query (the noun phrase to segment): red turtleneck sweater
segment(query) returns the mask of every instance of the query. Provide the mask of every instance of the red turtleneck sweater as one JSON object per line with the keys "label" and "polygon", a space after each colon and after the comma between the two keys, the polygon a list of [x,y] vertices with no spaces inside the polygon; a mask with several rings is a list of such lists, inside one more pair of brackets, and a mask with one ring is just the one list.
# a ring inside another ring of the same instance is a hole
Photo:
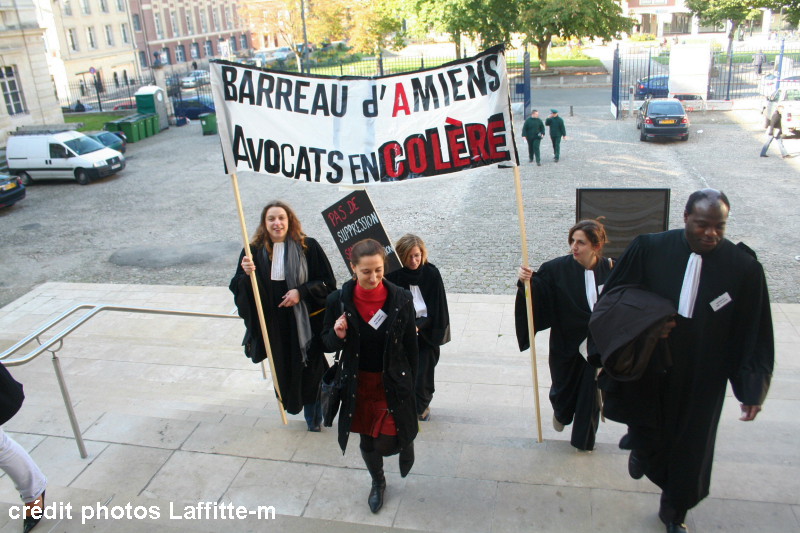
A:
{"label": "red turtleneck sweater", "polygon": [[366,289],[362,287],[356,282],[354,294],[353,298],[355,306],[363,320],[368,323],[376,312],[382,308],[388,296],[388,291],[382,281],[379,286],[374,289]]}

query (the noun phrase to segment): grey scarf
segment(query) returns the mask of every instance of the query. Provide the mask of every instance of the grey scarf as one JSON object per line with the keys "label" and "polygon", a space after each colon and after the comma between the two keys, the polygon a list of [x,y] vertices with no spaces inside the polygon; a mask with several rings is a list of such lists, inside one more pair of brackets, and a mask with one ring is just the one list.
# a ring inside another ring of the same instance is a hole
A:
{"label": "grey scarf", "polygon": [[[300,244],[288,237],[285,241],[284,267],[285,279],[288,289],[295,289],[308,281],[308,268],[307,261]],[[298,337],[303,363],[306,364],[308,359],[307,351],[310,346],[313,337],[307,307],[302,298],[297,305],[292,307],[297,325]]]}

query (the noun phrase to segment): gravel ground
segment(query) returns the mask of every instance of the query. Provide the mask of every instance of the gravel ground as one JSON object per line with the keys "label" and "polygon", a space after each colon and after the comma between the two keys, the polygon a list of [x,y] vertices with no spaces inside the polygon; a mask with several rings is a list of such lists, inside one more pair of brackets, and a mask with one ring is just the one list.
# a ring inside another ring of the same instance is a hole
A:
{"label": "gravel ground", "polygon": [[[26,199],[0,212],[0,308],[45,281],[226,286],[234,270],[242,238],[230,177],[224,175],[217,136],[203,136],[197,123],[172,129],[128,147],[128,166],[123,173],[83,186],[70,182],[34,183]],[[530,260],[534,265],[567,252],[566,231],[574,220],[576,187],[670,187],[671,191],[670,227],[682,227],[682,207],[691,191],[708,186],[724,189],[732,202],[728,236],[735,241],[742,240],[756,250],[766,269],[773,302],[799,303],[800,248],[795,231],[800,225],[800,211],[797,207],[800,139],[788,138],[785,145],[796,157],[782,161],[773,146],[772,158],[758,158],[762,136],[757,115],[747,111],[694,114],[691,140],[641,143],[632,120],[612,120],[606,106],[574,105],[574,117],[562,112],[570,136],[562,145],[562,162],[552,163],[549,141],[542,145],[543,167],[524,163],[521,169]],[[520,238],[512,170],[493,167],[447,176],[370,188],[369,193],[392,239],[410,231],[420,234],[428,244],[431,261],[441,269],[449,292],[503,294],[514,292],[515,267],[520,263]],[[340,188],[242,172],[239,180],[248,233],[254,232],[261,207],[272,198],[284,199],[296,208],[307,234],[317,238],[326,250],[341,283],[348,273],[319,212],[347,194]],[[537,103],[543,110],[553,103]]]}

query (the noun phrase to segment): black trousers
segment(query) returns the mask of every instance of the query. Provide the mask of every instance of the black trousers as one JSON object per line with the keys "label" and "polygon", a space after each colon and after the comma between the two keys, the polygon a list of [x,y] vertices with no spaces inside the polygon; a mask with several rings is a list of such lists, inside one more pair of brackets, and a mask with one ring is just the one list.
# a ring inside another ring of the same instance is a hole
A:
{"label": "black trousers", "polygon": [[596,380],[596,369],[589,364],[579,353],[571,356],[551,356],[549,361],[552,381],[550,392],[550,398],[556,419],[563,424],[567,425],[572,423],[571,445],[581,450],[592,450],[595,442],[595,436],[599,423],[599,415],[598,390]]}
{"label": "black trousers", "polygon": [[435,389],[434,383],[435,367],[438,362],[440,354],[440,350],[439,346],[433,347],[420,340],[419,347],[418,367],[415,386],[415,391],[417,406],[417,415],[422,414],[431,402]]}

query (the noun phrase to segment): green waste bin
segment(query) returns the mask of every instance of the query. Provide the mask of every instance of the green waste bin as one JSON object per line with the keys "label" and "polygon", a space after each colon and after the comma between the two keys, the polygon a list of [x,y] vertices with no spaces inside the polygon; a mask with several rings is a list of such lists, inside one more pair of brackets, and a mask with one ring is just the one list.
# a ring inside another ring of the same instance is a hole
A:
{"label": "green waste bin", "polygon": [[142,115],[135,115],[135,123],[138,130],[140,140],[141,139],[146,139],[147,135],[145,124],[145,121]]}
{"label": "green waste bin", "polygon": [[146,114],[148,115],[143,115],[142,121],[145,127],[145,132],[147,137],[152,137],[155,133],[153,129],[153,125],[150,114]]}
{"label": "green waste bin", "polygon": [[217,121],[215,113],[206,113],[198,115],[201,122],[203,135],[210,135],[217,134]]}
{"label": "green waste bin", "polygon": [[130,118],[118,121],[117,121],[121,131],[126,135],[127,141],[129,143],[135,143],[140,140],[139,129],[134,121]]}
{"label": "green waste bin", "polygon": [[107,131],[113,132],[117,131],[121,131],[120,124],[124,119],[116,119],[118,120],[110,121],[105,123],[104,128]]}
{"label": "green waste bin", "polygon": [[147,120],[149,124],[152,131],[152,135],[158,134],[160,132],[159,128],[158,115],[154,114],[149,114]]}

